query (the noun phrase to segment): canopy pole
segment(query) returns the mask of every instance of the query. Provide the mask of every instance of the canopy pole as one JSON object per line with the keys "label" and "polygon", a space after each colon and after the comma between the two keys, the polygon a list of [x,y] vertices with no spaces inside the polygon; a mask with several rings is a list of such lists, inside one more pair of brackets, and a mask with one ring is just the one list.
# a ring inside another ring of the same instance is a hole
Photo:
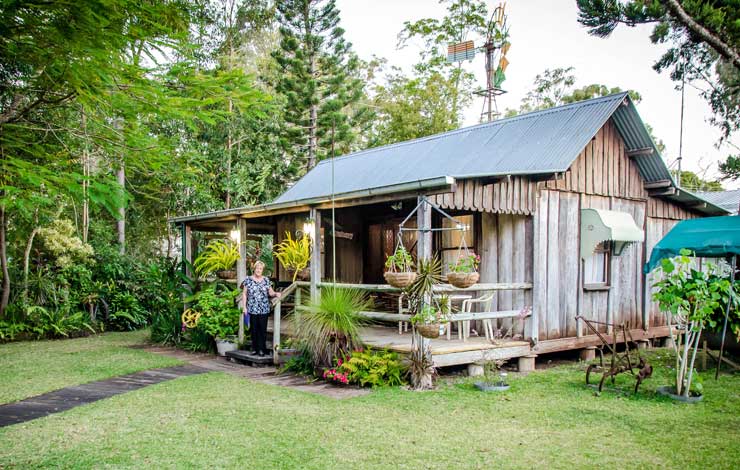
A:
{"label": "canopy pole", "polygon": [[730,279],[730,289],[728,303],[727,303],[722,334],[721,345],[719,354],[719,358],[717,362],[717,366],[715,374],[715,380],[718,380],[718,378],[722,361],[727,327],[729,314],[734,294],[733,289],[735,278],[736,262],[737,256],[733,254],[732,261],[732,267]]}

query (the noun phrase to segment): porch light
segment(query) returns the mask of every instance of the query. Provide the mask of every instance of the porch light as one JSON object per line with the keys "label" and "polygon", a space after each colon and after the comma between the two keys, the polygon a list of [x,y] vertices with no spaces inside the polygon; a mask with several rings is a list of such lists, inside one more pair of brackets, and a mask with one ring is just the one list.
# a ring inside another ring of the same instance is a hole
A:
{"label": "porch light", "polygon": [[303,233],[304,235],[308,235],[312,240],[315,239],[315,222],[311,219],[307,219],[303,224]]}
{"label": "porch light", "polygon": [[235,243],[239,243],[240,241],[240,231],[237,229],[235,229],[230,231],[230,237]]}

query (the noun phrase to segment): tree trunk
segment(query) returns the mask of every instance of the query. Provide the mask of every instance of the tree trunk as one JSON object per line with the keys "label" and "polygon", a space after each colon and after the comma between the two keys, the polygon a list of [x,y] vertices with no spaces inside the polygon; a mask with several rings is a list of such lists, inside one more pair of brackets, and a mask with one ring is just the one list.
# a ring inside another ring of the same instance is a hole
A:
{"label": "tree trunk", "polygon": [[[37,225],[32,231],[27,241],[26,247],[24,253],[23,276],[23,290],[22,297],[24,304],[27,300],[28,288],[28,282],[30,259],[30,254],[35,236],[38,232],[39,228]],[[38,221],[35,222],[38,224]]]}
{"label": "tree trunk", "polygon": [[[308,163],[307,170],[314,168],[317,162],[317,134],[318,112],[318,105],[311,101],[309,112],[309,128],[308,151]],[[309,74],[311,79],[315,79],[316,70],[315,55],[315,51],[312,44],[305,45],[305,53],[309,62]],[[304,12],[305,36],[305,42],[310,42],[311,33],[310,24],[310,2],[306,2]]]}
{"label": "tree trunk", "polygon": [[0,263],[2,270],[2,294],[0,298],[0,318],[4,318],[5,312],[9,303],[10,287],[10,280],[8,268],[7,249],[7,242],[6,238],[7,232],[7,219],[4,205],[0,205]]}
{"label": "tree trunk", "polygon": [[125,234],[125,219],[126,215],[125,202],[125,166],[123,160],[121,160],[120,165],[116,172],[118,185],[119,185],[120,196],[119,201],[119,217],[116,223],[119,247],[119,251],[121,255],[125,254],[125,243],[126,239]]}
{"label": "tree trunk", "polygon": [[82,187],[83,198],[82,215],[82,239],[83,243],[87,243],[88,239],[89,225],[89,206],[88,193],[90,173],[90,166],[88,150],[87,133],[87,119],[83,108],[81,115],[81,125],[85,140],[83,144],[82,159],[83,174]]}

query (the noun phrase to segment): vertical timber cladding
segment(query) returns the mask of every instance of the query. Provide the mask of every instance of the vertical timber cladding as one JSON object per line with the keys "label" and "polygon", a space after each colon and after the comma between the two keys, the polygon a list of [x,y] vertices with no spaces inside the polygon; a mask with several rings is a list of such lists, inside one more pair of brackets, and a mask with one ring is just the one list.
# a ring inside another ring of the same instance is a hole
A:
{"label": "vertical timber cladding", "polygon": [[541,183],[537,203],[534,243],[534,307],[537,311],[539,341],[577,336],[576,315],[580,312],[584,317],[604,322],[629,322],[632,328],[642,328],[643,295],[644,291],[642,272],[645,256],[643,244],[631,244],[620,257],[612,257],[609,289],[602,290],[583,290],[581,281],[580,226],[580,210],[587,208],[605,209],[626,212],[632,215],[638,227],[646,230],[646,212],[648,195],[637,167],[627,155],[625,145],[611,119],[602,127],[561,178]]}
{"label": "vertical timber cladding", "polygon": [[450,209],[467,210],[492,213],[499,213],[529,215],[534,214],[536,203],[537,183],[530,180],[526,177],[514,176],[493,184],[484,184],[476,180],[459,180],[456,185],[456,192],[435,195],[429,199],[443,209]]}
{"label": "vertical timber cladding", "polygon": [[[646,259],[649,259],[653,248],[680,220],[689,219],[698,217],[698,215],[670,202],[652,197],[648,199],[647,206],[646,237],[645,247]],[[648,310],[648,326],[662,326],[666,324],[665,314],[660,311],[657,303],[652,301],[652,297],[653,291],[652,287],[654,275],[653,273],[646,275],[645,292],[646,303]]]}
{"label": "vertical timber cladding", "polygon": [[[481,259],[480,273],[481,277],[480,282],[489,283],[532,282],[533,270],[533,220],[531,216],[519,215],[482,213],[481,218],[481,239],[479,248]],[[516,290],[514,291],[500,291],[494,296],[491,306],[492,311],[505,310],[514,310],[533,305],[532,290]],[[513,334],[524,334],[523,328],[527,322],[522,325],[518,320],[507,319],[499,321],[499,327],[507,331],[514,321]]]}

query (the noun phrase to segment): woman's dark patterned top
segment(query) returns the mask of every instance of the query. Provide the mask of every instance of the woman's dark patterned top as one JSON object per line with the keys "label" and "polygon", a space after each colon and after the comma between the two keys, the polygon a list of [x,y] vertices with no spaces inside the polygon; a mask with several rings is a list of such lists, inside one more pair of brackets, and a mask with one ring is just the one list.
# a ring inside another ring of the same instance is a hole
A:
{"label": "woman's dark patterned top", "polygon": [[243,282],[242,285],[247,287],[247,312],[251,315],[265,315],[269,314],[270,309],[269,290],[271,286],[271,282],[267,277],[263,277],[259,282],[254,280],[252,276],[248,276]]}

